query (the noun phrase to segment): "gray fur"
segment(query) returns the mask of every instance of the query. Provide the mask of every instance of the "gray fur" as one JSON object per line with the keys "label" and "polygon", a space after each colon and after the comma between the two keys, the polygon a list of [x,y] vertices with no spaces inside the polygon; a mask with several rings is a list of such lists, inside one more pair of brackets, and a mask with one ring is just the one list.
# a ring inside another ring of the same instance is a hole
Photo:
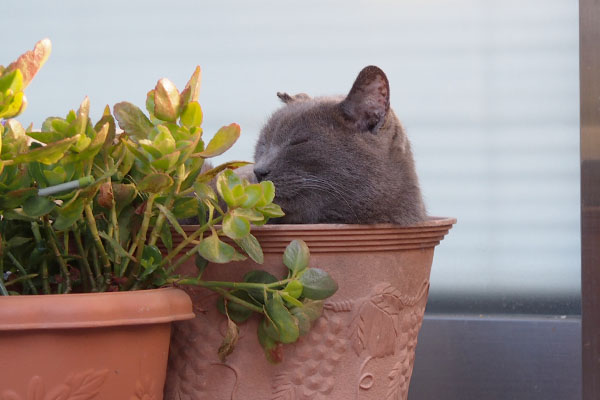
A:
{"label": "gray fur", "polygon": [[389,105],[389,84],[386,76],[378,67],[370,66],[361,71],[347,97],[311,98],[304,94],[293,96],[283,93],[277,93],[285,105],[274,113],[263,128],[256,146],[254,172],[259,180],[272,180],[277,188],[275,201],[287,214],[277,222],[283,223],[375,223],[390,222],[409,226],[424,219],[426,214],[419,187],[409,142],[401,124]]}

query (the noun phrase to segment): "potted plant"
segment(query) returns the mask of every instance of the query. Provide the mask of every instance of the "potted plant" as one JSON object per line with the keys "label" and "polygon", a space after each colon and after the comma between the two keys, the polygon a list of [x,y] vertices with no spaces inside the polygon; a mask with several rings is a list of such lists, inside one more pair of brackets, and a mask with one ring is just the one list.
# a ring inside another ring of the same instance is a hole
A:
{"label": "potted plant", "polygon": [[[235,162],[204,169],[204,160],[223,153],[239,138],[240,128],[235,123],[222,128],[205,144],[202,135],[202,111],[198,101],[201,70],[197,67],[182,93],[168,79],[161,79],[148,94],[146,105],[150,117],[131,103],[123,102],[114,106],[114,118],[108,106],[100,120],[93,124],[89,117],[90,100],[84,99],[77,111],[70,111],[65,118],[52,117],[45,119],[40,131],[23,127],[14,117],[25,108],[23,90],[48,57],[51,43],[46,38],[6,68],[0,67],[0,213],[0,353],[11,365],[0,374],[0,399],[68,399],[162,398],[171,322],[193,318],[191,302],[185,292],[172,287],[175,283],[197,285],[220,295],[226,334],[213,350],[223,359],[232,351],[239,335],[234,318],[243,311],[262,314],[260,339],[267,354],[280,343],[292,343],[300,337],[300,319],[305,317],[304,331],[318,315],[319,307],[312,304],[335,293],[337,285],[325,271],[308,267],[306,245],[300,241],[292,241],[283,257],[288,271],[274,281],[265,281],[266,272],[251,271],[238,282],[204,279],[207,264],[247,260],[262,263],[264,256],[256,238],[250,232],[250,226],[281,215],[281,209],[272,202],[275,190],[272,183],[251,184],[231,171],[245,163]],[[201,224],[184,230],[178,220],[195,216]],[[191,259],[193,267],[185,276],[175,269]],[[117,134],[115,117],[123,131]],[[208,184],[216,178],[216,191]]]}
{"label": "potted plant", "polygon": [[[274,342],[267,343],[268,359],[256,355],[266,343],[253,333],[261,330],[261,321],[248,316],[246,311],[231,310],[229,316],[236,321],[241,321],[237,349],[224,361],[213,350],[228,328],[215,306],[221,300],[212,292],[197,286],[185,287],[193,300],[196,311],[195,319],[174,323],[165,399],[260,399],[279,400],[302,399],[406,399],[414,362],[415,349],[427,299],[434,248],[457,220],[433,217],[421,224],[405,227],[390,224],[360,225],[327,224],[267,225],[253,228],[252,233],[261,244],[264,254],[263,269],[270,274],[262,277],[263,281],[272,281],[286,271],[281,259],[291,238],[302,239],[310,249],[310,266],[316,266],[328,272],[339,284],[339,289],[331,298],[315,301],[310,307],[324,313],[296,343],[284,347]],[[258,267],[254,261],[247,260],[217,267],[209,265],[202,279],[236,281]],[[193,262],[182,265],[182,274],[194,270]],[[193,226],[183,226],[185,232],[193,231]],[[295,316],[302,325],[305,315]]]}
{"label": "potted plant", "polygon": [[[257,143],[255,172],[258,178],[269,176],[281,184],[281,202],[290,211],[285,221],[345,221],[354,217],[363,223],[391,218],[396,206],[407,215],[412,206],[416,217],[395,218],[412,226],[384,224],[366,225],[345,225],[333,224],[260,226],[252,230],[266,254],[262,281],[273,282],[286,270],[280,259],[290,238],[301,238],[309,245],[313,256],[309,264],[326,270],[341,286],[333,297],[311,303],[311,307],[324,309],[324,315],[316,321],[316,327],[288,348],[249,333],[264,332],[263,323],[233,309],[229,309],[229,316],[236,321],[247,320],[240,328],[240,350],[222,361],[209,348],[219,341],[227,327],[214,310],[219,297],[201,287],[188,288],[198,310],[196,319],[175,324],[166,392],[169,399],[267,399],[276,400],[311,399],[403,399],[407,396],[418,333],[426,303],[434,248],[449,230],[455,220],[446,218],[425,218],[418,205],[418,198],[403,194],[413,191],[410,149],[393,112],[389,111],[389,87],[384,72],[372,66],[362,70],[345,100],[320,99],[312,100],[305,94],[294,96],[277,93],[287,105],[272,116],[265,126]],[[238,280],[256,266],[249,260],[218,268],[208,268],[203,280]],[[248,287],[232,286],[235,290],[247,293],[250,301],[268,297],[270,288],[258,294]],[[267,349],[267,360],[255,357],[261,345]],[[308,318],[294,315],[300,328]],[[182,266],[183,273],[194,269],[192,263]]]}

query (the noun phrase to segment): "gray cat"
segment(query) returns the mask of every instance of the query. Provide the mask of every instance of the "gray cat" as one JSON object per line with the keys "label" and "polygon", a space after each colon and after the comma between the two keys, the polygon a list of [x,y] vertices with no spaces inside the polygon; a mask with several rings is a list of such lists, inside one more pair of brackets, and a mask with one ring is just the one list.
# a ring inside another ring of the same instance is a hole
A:
{"label": "gray cat", "polygon": [[389,82],[383,71],[374,65],[361,70],[347,97],[311,98],[305,94],[291,96],[285,93],[276,94],[286,105],[275,112],[263,128],[256,146],[254,172],[258,180],[272,180],[276,188],[275,202],[287,213],[278,223],[379,223],[388,222],[409,226],[425,219],[426,214],[419,186],[410,145],[400,122],[390,106]]}

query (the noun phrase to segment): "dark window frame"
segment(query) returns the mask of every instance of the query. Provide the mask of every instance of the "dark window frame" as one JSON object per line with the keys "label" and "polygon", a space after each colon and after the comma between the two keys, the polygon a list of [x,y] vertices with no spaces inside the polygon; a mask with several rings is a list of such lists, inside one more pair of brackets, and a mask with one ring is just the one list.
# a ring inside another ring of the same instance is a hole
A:
{"label": "dark window frame", "polygon": [[581,152],[581,218],[582,268],[581,272],[582,288],[582,377],[583,400],[600,399],[600,46],[600,3],[596,0],[580,0],[580,102],[581,134],[580,138]]}

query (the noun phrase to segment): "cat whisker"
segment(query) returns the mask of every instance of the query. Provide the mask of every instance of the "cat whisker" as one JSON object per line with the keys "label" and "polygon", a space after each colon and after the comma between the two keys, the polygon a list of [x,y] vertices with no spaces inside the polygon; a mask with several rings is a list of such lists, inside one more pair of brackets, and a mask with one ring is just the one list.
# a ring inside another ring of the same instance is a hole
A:
{"label": "cat whisker", "polygon": [[316,179],[308,176],[302,184],[302,188],[307,189],[311,189],[318,190],[329,193],[339,200],[343,201],[347,207],[354,217],[355,220],[358,224],[359,218],[354,209],[346,199],[344,191],[330,183],[322,179]]}

